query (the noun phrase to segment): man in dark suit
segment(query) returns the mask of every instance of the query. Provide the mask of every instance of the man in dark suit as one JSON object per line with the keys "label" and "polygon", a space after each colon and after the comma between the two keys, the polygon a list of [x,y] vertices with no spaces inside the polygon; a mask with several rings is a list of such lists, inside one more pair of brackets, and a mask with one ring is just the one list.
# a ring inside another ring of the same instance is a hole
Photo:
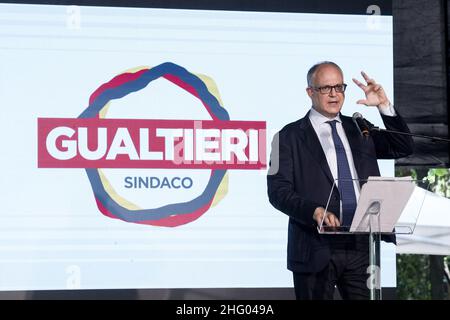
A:
{"label": "man in dark suit", "polygon": [[[271,164],[267,178],[269,200],[273,206],[289,216],[288,237],[288,269],[293,272],[295,292],[297,299],[332,299],[336,285],[343,299],[369,299],[367,266],[369,266],[368,237],[364,235],[327,235],[318,233],[317,228],[323,221],[324,225],[335,227],[350,225],[355,208],[361,185],[349,179],[366,179],[370,176],[380,176],[377,159],[399,158],[412,154],[413,144],[411,137],[380,132],[372,132],[369,137],[363,137],[351,118],[344,116],[340,112],[344,102],[346,85],[343,78],[343,73],[339,66],[332,62],[322,62],[313,66],[309,71],[307,77],[308,86],[306,90],[312,102],[312,107],[305,117],[284,127],[275,137],[272,144]],[[407,125],[393,107],[381,86],[362,72],[366,85],[353,78],[354,83],[364,91],[365,98],[356,103],[377,107],[387,129],[405,132],[409,132]],[[325,209],[335,179],[339,179],[337,188],[334,187],[326,216]]]}

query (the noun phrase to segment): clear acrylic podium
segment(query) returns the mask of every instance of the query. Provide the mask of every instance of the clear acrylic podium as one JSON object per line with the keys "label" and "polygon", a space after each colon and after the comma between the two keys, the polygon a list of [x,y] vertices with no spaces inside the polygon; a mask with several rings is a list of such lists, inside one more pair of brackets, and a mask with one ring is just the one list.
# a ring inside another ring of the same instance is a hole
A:
{"label": "clear acrylic podium", "polygon": [[359,190],[358,204],[351,225],[342,225],[338,227],[331,227],[326,225],[325,220],[327,214],[332,213],[341,221],[340,213],[341,203],[339,203],[339,180],[335,181],[330,192],[323,219],[318,228],[319,234],[347,235],[352,234],[368,234],[369,240],[369,266],[367,271],[369,275],[367,282],[371,300],[381,300],[381,266],[380,245],[382,235],[409,234],[413,233],[426,196],[427,190],[418,187],[416,181],[409,177],[399,178],[377,177],[370,177],[366,180],[352,180]]}

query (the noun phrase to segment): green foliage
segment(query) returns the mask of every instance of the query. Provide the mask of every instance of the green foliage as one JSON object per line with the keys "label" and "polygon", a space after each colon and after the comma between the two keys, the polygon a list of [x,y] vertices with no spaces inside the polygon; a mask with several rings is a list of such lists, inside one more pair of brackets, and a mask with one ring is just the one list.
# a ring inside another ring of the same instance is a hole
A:
{"label": "green foliage", "polygon": [[422,179],[430,183],[430,190],[442,196],[450,198],[450,169],[445,169],[440,168],[436,169],[429,169],[427,176]]}
{"label": "green foliage", "polygon": [[414,169],[408,169],[401,167],[397,167],[395,171],[395,176],[397,177],[401,177],[410,176],[415,180],[417,180],[417,171]]}
{"label": "green foliage", "polygon": [[[429,255],[422,255],[402,254],[397,256],[397,298],[403,300],[419,299],[424,300],[431,299],[430,263]],[[442,196],[450,198],[450,169],[444,168],[436,168],[427,170],[421,169],[410,169],[398,168],[396,171],[396,176],[412,176],[413,179],[418,180],[418,185]],[[446,256],[443,261],[447,267],[450,261],[450,256]]]}
{"label": "green foliage", "polygon": [[428,255],[422,255],[402,254],[397,256],[397,299],[402,300],[427,300],[431,299],[431,283],[429,277],[430,266],[429,262]]}

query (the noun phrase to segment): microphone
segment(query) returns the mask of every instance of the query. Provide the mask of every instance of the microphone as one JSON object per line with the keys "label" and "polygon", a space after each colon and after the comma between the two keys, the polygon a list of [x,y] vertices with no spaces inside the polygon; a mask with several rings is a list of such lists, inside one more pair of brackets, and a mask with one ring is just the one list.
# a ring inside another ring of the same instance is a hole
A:
{"label": "microphone", "polygon": [[361,134],[362,135],[365,137],[367,137],[369,136],[371,127],[364,118],[359,112],[355,112],[352,117],[353,120]]}

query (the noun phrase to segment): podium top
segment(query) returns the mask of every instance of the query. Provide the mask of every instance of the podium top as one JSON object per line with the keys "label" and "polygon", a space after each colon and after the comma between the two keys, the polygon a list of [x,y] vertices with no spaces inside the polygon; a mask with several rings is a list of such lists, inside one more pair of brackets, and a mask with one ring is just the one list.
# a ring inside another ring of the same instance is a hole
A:
{"label": "podium top", "polygon": [[[332,212],[340,219],[340,212],[336,213],[337,208],[342,208],[342,204],[337,202],[333,195],[339,194],[339,181],[336,179],[330,192],[325,210],[325,214],[318,228],[318,232],[322,234],[352,234],[371,233],[394,234],[412,234],[418,219],[427,191],[416,186],[418,181],[408,177],[397,178],[385,177],[369,177],[369,179],[352,180],[357,187],[361,186],[356,210],[351,225],[345,225],[337,227],[329,227],[324,223],[327,213]],[[402,219],[402,223],[398,223],[401,215],[406,215],[406,219]]]}

